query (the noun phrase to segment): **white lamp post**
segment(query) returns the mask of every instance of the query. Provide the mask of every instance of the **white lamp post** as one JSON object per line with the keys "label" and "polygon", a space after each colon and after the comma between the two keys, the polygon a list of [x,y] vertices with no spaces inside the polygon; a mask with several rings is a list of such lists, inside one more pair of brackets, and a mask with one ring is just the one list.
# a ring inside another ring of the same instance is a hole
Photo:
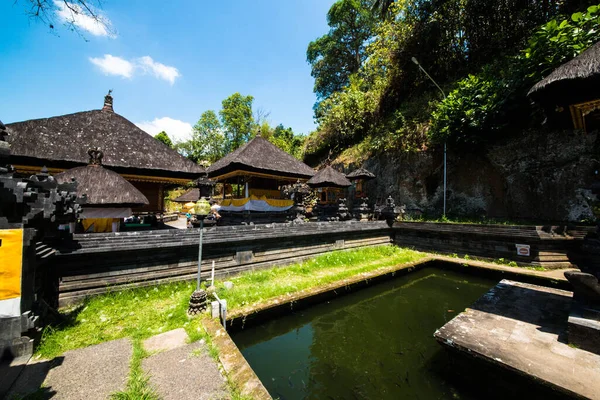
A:
{"label": "white lamp post", "polygon": [[[443,215],[446,216],[446,208],[447,176],[447,146],[445,140],[444,145],[444,158],[443,165],[444,163],[443,183],[444,187],[443,192]],[[419,68],[434,84],[438,88],[442,94],[444,99],[446,98],[445,92],[442,89],[436,82],[419,63],[415,57],[410,58],[414,64],[415,63]]]}

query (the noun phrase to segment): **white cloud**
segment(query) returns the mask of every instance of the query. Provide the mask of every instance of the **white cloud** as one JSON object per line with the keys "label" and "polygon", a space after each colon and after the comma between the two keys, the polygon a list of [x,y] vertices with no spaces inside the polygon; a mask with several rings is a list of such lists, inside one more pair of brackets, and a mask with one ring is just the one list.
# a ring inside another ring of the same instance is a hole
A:
{"label": "white cloud", "polygon": [[146,75],[153,75],[154,77],[168,81],[172,86],[176,79],[181,75],[176,67],[170,66],[154,61],[150,56],[146,56],[129,61],[119,57],[108,54],[105,54],[103,58],[98,57],[94,58],[90,57],[89,60],[101,69],[101,71],[107,75],[116,75],[131,79],[135,74]]}
{"label": "white cloud", "polygon": [[163,79],[169,82],[172,86],[175,80],[175,79],[181,76],[177,68],[170,66],[168,66],[158,62],[156,62],[149,56],[145,56],[138,59],[139,65],[143,70],[146,74],[152,74],[159,79]]}
{"label": "white cloud", "polygon": [[105,54],[103,58],[89,58],[90,62],[94,64],[99,67],[102,72],[107,75],[116,75],[121,76],[127,78],[131,78],[133,75],[135,67],[134,64],[122,58],[113,56],[109,54]]}
{"label": "white cloud", "polygon": [[166,117],[156,118],[152,121],[144,121],[136,124],[139,128],[154,136],[162,131],[166,132],[173,142],[179,142],[191,139],[192,129],[192,125],[183,121]]}
{"label": "white cloud", "polygon": [[61,21],[67,23],[72,24],[78,28],[86,31],[96,36],[107,36],[112,38],[116,37],[111,24],[110,20],[96,9],[91,10],[97,15],[97,19],[91,16],[89,10],[83,8],[79,5],[74,3],[57,0],[54,0],[54,5],[57,7],[56,14]]}

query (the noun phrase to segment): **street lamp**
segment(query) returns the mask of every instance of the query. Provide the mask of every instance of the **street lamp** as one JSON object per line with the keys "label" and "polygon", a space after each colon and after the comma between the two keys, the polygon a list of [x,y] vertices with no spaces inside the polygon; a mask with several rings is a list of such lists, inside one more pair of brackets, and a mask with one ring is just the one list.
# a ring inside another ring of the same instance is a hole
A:
{"label": "street lamp", "polygon": [[190,299],[188,311],[189,314],[196,314],[202,311],[206,306],[207,295],[205,291],[200,288],[201,276],[202,249],[203,235],[203,222],[206,217],[211,211],[211,207],[208,201],[204,198],[200,198],[194,207],[194,213],[196,218],[200,220],[199,238],[198,263],[197,286]]}
{"label": "street lamp", "polygon": [[[443,192],[443,214],[445,218],[446,212],[446,208],[447,176],[447,146],[445,140],[444,145],[444,160],[443,162],[444,166],[443,183],[444,187]],[[425,69],[421,66],[416,58],[412,57],[411,59],[413,63],[417,65],[422,72],[429,78],[440,91],[442,94],[444,99],[446,98],[446,94],[433,78],[429,75]]]}

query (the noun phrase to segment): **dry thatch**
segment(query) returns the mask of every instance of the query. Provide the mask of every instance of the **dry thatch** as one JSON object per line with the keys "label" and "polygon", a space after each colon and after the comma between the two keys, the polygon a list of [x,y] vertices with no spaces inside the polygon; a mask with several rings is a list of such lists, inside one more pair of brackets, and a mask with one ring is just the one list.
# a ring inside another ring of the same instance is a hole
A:
{"label": "dry thatch", "polygon": [[137,189],[130,183],[118,174],[99,165],[87,165],[89,166],[78,167],[65,171],[56,175],[55,178],[59,183],[71,182],[72,178],[76,180],[78,184],[77,189],[77,197],[88,196],[85,205],[104,206],[124,206],[131,207],[145,205],[149,204],[148,199]]}
{"label": "dry thatch", "polygon": [[184,203],[193,202],[197,202],[200,198],[200,189],[198,188],[192,188],[180,196],[171,201]]}
{"label": "dry thatch", "polygon": [[528,94],[530,96],[536,100],[547,101],[549,97],[553,99],[557,97],[565,97],[569,98],[573,96],[579,97],[581,99],[565,100],[568,102],[583,101],[581,97],[589,97],[596,98],[600,97],[598,90],[600,87],[600,41],[570,61],[562,65],[556,69],[545,78],[532,87]]}
{"label": "dry thatch", "polygon": [[103,164],[123,173],[133,169],[144,174],[195,179],[205,169],[182,156],[123,117],[113,112],[111,107],[105,106],[104,110],[95,110],[48,118],[31,120],[8,124],[9,133],[8,140],[12,146],[12,156],[16,163],[47,165],[66,165],[87,164],[88,158],[86,152],[87,148],[100,148],[104,154]]}
{"label": "dry thatch", "polygon": [[238,170],[276,175],[289,178],[295,178],[308,179],[316,173],[313,169],[277,147],[262,137],[257,136],[246,144],[216,162],[207,169],[208,177],[217,177]]}
{"label": "dry thatch", "polygon": [[327,187],[332,187],[345,188],[351,186],[352,184],[343,174],[337,171],[330,166],[326,166],[326,167],[316,173],[316,175],[306,182],[311,188]]}
{"label": "dry thatch", "polygon": [[361,179],[366,180],[370,180],[375,178],[375,175],[369,171],[363,168],[360,168],[345,176],[349,179],[352,180],[357,180]]}

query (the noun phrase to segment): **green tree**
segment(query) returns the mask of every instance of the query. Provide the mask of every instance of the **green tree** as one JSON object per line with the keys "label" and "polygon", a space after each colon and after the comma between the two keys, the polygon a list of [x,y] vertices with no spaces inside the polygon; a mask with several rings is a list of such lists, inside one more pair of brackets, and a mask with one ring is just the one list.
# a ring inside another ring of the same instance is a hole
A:
{"label": "green tree", "polygon": [[162,131],[153,137],[166,145],[171,148],[174,148],[173,143],[165,131]]}
{"label": "green tree", "polygon": [[232,151],[238,148],[249,139],[254,127],[254,123],[252,111],[252,104],[254,99],[252,95],[244,96],[237,92],[222,101],[222,109],[219,113],[221,118],[222,126],[226,136],[227,142],[226,152]]}
{"label": "green tree", "polygon": [[225,155],[226,141],[221,124],[215,112],[211,110],[208,110],[203,113],[193,129],[193,140],[199,150],[200,158],[213,163],[221,158]]}
{"label": "green tree", "polygon": [[349,83],[350,75],[357,72],[366,58],[366,46],[369,40],[373,37],[376,19],[372,11],[373,0],[339,0],[328,10],[327,19],[331,31],[310,43],[307,50],[307,60],[311,65],[311,74],[315,79],[314,91],[322,101],[333,93],[340,90]]}

